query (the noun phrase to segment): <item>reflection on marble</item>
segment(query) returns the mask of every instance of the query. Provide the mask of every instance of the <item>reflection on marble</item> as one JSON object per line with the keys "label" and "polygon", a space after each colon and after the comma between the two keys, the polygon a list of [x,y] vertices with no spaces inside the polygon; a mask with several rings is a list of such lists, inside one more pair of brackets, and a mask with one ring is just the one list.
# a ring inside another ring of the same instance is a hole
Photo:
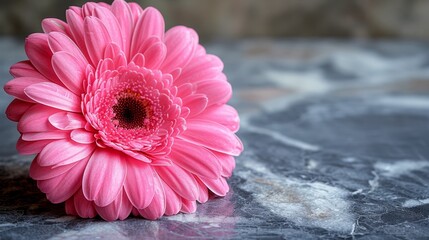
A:
{"label": "reflection on marble", "polygon": [[[237,168],[229,182],[233,188],[225,198],[218,198],[198,206],[197,213],[167,217],[154,221],[135,218],[110,223],[97,219],[87,220],[66,216],[62,205],[51,205],[37,189],[34,182],[27,176],[31,157],[18,156],[13,146],[18,136],[14,125],[1,116],[0,174],[1,186],[0,211],[0,239],[92,239],[100,236],[115,239],[167,238],[180,239],[279,239],[333,239],[337,238],[382,239],[425,239],[429,235],[429,46],[422,43],[398,42],[346,42],[327,40],[312,41],[304,40],[274,41],[270,40],[250,41],[211,44],[208,51],[219,55],[225,62],[225,70],[235,90],[231,103],[239,110],[242,122],[239,134],[245,145],[245,151],[237,160]],[[0,75],[3,83],[8,80],[7,67],[14,62],[24,58],[21,43],[8,39],[0,39]],[[0,105],[3,111],[10,99],[1,92]]]}

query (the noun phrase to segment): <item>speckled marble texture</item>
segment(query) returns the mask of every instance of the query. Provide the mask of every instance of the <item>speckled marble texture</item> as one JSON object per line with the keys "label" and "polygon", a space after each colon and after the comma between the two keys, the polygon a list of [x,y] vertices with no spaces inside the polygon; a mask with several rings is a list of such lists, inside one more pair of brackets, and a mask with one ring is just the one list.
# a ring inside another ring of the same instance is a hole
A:
{"label": "speckled marble texture", "polygon": [[[228,195],[198,206],[197,213],[162,218],[158,222],[136,218],[108,223],[100,219],[84,220],[64,215],[63,205],[51,205],[37,189],[35,183],[27,176],[31,158],[17,155],[14,145],[18,135],[14,125],[1,114],[0,119],[1,140],[0,149],[0,239],[93,239],[97,237],[115,239],[138,239],[147,238],[176,239],[429,239],[429,45],[409,42],[347,42],[328,40],[289,40],[285,41],[251,40],[238,42],[211,44],[207,50],[220,56],[225,61],[225,70],[235,90],[231,103],[239,110],[242,122],[239,134],[245,145],[245,151],[237,160],[237,168],[229,182],[233,188]],[[22,44],[9,39],[0,39],[0,76],[3,85],[8,79],[8,66],[24,57]],[[0,102],[2,113],[11,99],[2,92]]]}

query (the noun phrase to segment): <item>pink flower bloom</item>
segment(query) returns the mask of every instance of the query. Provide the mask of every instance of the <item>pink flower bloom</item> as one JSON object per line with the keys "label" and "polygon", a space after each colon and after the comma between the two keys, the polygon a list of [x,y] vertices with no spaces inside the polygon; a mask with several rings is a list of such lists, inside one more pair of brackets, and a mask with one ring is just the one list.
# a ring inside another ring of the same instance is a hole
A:
{"label": "pink flower bloom", "polygon": [[116,0],[110,5],[103,3],[86,3],[82,8],[72,7],[66,11],[66,22],[50,18],[43,20],[42,25],[44,33],[35,33],[26,38],[25,49],[29,60],[17,63],[11,67],[10,71],[14,78],[5,85],[4,90],[15,98],[5,112],[9,119],[18,122],[17,128],[21,135],[16,147],[21,154],[37,154],[30,167],[30,176],[37,181],[38,186],[52,203],[65,202],[66,213],[89,219],[99,214],[105,220],[126,219],[130,213],[152,219],[181,212],[189,213],[196,211],[196,202],[205,203],[211,193],[222,197],[230,190],[225,179],[231,175],[235,165],[234,156],[238,156],[243,149],[242,144],[235,134],[239,127],[239,118],[235,109],[226,104],[233,92],[223,72],[223,63],[215,56],[207,54],[202,46],[198,44],[198,37],[194,30],[181,26],[173,27],[165,33],[163,17],[155,8],[143,9],[135,3],[127,3],[122,0]]}

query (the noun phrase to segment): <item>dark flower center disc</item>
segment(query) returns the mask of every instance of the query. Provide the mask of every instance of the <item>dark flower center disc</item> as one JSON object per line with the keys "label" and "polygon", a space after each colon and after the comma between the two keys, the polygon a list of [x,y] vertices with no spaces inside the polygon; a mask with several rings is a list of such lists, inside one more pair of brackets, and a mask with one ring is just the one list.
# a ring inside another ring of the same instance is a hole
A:
{"label": "dark flower center disc", "polygon": [[117,104],[113,106],[113,110],[116,116],[112,119],[117,121],[117,126],[123,128],[127,129],[131,129],[140,128],[144,126],[146,115],[146,109],[145,105],[141,100],[130,97],[123,97],[119,98]]}

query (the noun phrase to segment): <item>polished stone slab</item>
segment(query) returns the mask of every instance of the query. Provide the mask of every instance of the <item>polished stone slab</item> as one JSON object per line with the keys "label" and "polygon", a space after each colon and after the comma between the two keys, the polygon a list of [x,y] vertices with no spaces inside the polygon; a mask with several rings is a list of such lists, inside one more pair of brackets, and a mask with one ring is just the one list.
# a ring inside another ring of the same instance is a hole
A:
{"label": "polished stone slab", "polygon": [[[229,182],[233,189],[226,197],[214,199],[198,207],[196,214],[182,214],[153,221],[135,218],[110,223],[97,219],[87,220],[66,216],[62,205],[51,205],[28,176],[28,169],[31,158],[17,155],[14,145],[18,135],[14,125],[0,115],[0,180],[1,184],[0,213],[0,239],[93,239],[97,237],[107,237],[113,239],[139,239],[143,238],[184,239],[426,239],[429,234],[429,45],[411,42],[354,42],[327,40],[303,40],[248,40],[211,44],[207,51],[218,55],[225,61],[225,70],[234,89],[234,96],[231,102],[239,111],[242,123],[239,135],[245,146],[245,151],[237,160],[237,168]],[[9,39],[0,39],[0,75],[3,83],[10,78],[7,73],[8,65],[23,58],[22,43]],[[11,99],[1,92],[1,111]]]}

